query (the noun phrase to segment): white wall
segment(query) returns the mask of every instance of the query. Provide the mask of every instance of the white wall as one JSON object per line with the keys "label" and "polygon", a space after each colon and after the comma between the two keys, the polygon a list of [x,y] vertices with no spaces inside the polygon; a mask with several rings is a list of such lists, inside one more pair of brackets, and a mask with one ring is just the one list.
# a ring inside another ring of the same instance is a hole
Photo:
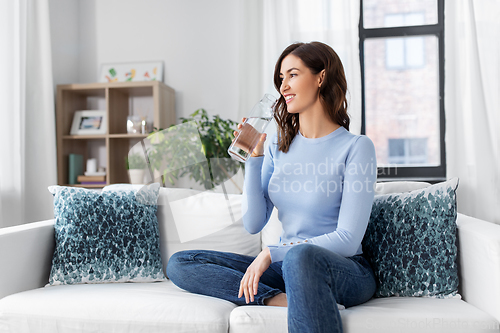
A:
{"label": "white wall", "polygon": [[237,120],[238,96],[238,67],[239,1],[230,0],[50,0],[51,12],[54,84],[97,82],[100,63],[111,63],[162,60],[164,64],[164,82],[176,90],[176,108],[177,116],[185,117],[199,108],[204,108],[211,114],[219,114],[224,118]]}
{"label": "white wall", "polygon": [[78,82],[78,77],[79,69],[78,65],[80,48],[79,33],[79,27],[78,0],[49,0],[49,8],[51,36],[53,78],[54,86],[54,93],[56,84],[61,84]]}

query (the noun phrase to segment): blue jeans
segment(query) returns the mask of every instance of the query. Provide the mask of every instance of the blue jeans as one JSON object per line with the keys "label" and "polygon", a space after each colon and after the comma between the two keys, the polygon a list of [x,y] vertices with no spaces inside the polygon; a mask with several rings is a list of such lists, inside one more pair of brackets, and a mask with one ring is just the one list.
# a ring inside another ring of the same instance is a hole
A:
{"label": "blue jeans", "polygon": [[[338,303],[348,307],[364,303],[374,295],[376,284],[372,270],[368,262],[360,255],[346,258],[316,245],[304,244],[291,248],[282,262],[273,262],[260,279],[257,294],[249,305],[264,305],[264,300],[286,291],[288,306],[288,332],[342,332],[342,324],[340,314],[336,304]],[[254,257],[224,252],[197,250],[177,252],[171,257],[167,266],[167,274],[174,284],[183,289],[195,293],[224,299],[239,305],[246,305],[245,298],[237,298],[241,279]]]}

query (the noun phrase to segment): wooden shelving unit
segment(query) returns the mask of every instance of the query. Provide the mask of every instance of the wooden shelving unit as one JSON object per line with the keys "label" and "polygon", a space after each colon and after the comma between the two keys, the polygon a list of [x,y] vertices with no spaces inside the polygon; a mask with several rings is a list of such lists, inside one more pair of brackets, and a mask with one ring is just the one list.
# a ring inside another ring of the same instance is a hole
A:
{"label": "wooden shelving unit", "polygon": [[[129,183],[128,175],[125,164],[125,159],[132,143],[137,142],[145,138],[147,134],[128,134],[126,124],[127,116],[131,115],[130,100],[135,97],[152,97],[152,113],[147,116],[153,120],[153,127],[160,128],[166,128],[176,123],[175,106],[175,91],[167,85],[157,81],[149,81],[145,82],[131,82],[109,83],[77,84],[57,85],[56,115],[58,185],[68,185],[68,156],[73,153],[83,155],[84,164],[87,159],[95,156],[89,156],[89,144],[94,143],[105,146],[106,152],[106,161],[107,169],[106,184],[123,183]],[[95,104],[103,105],[99,108],[107,110],[107,129],[106,134],[94,135],[69,135],[75,111],[95,109]],[[84,185],[89,188],[96,188],[103,187],[103,185]]]}

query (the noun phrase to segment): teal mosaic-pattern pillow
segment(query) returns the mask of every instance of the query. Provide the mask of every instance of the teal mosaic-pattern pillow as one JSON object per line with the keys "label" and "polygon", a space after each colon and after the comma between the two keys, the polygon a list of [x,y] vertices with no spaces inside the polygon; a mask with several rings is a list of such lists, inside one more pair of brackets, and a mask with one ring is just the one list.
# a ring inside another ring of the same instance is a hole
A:
{"label": "teal mosaic-pattern pillow", "polygon": [[160,250],[156,203],[159,195],[159,184],[152,184],[138,190],[100,192],[74,187],[50,186],[49,190],[54,197],[55,233],[55,248],[49,280],[49,285],[88,283],[121,282],[148,282],[164,280]]}
{"label": "teal mosaic-pattern pillow", "polygon": [[377,289],[374,297],[399,296],[432,296],[442,298],[456,295],[458,287],[457,253],[456,238],[457,229],[456,224],[457,211],[456,204],[456,190],[458,186],[458,179],[454,178],[446,182],[433,185],[424,189],[403,193],[380,195],[375,197],[368,226],[363,241],[363,253],[371,264],[377,281]]}

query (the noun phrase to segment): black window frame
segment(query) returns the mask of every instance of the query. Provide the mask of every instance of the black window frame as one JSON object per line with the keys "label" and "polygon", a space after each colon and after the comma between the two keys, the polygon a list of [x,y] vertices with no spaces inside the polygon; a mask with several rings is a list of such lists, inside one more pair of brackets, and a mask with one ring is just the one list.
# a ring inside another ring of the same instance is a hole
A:
{"label": "black window frame", "polygon": [[445,123],[444,96],[444,32],[444,0],[437,0],[437,12],[438,20],[437,24],[396,27],[372,28],[364,28],[363,15],[363,0],[360,0],[359,41],[359,51],[361,70],[361,85],[362,101],[361,105],[362,109],[361,116],[362,114],[361,134],[366,134],[365,99],[365,79],[364,56],[364,43],[366,39],[375,38],[394,37],[421,36],[431,35],[436,36],[438,40],[439,90],[440,149],[440,166],[402,166],[378,167],[378,179],[385,181],[396,180],[404,180],[427,181],[433,183],[447,179],[446,178]]}

